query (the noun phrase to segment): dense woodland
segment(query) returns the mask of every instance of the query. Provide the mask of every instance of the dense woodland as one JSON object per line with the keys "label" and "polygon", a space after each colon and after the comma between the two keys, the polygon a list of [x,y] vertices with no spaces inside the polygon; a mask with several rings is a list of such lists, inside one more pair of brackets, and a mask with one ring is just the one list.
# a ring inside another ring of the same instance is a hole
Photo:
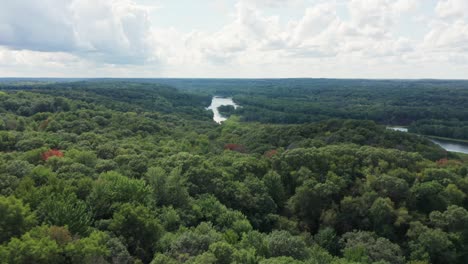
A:
{"label": "dense woodland", "polygon": [[[251,121],[267,123],[296,124],[326,120],[333,118],[371,120],[384,125],[409,126],[410,132],[435,136],[468,140],[468,81],[432,80],[359,80],[309,79],[283,79],[219,80],[163,79],[156,82],[172,85],[183,90],[195,90],[201,92],[209,91],[214,94],[233,96],[235,101],[244,107],[237,109],[237,114],[241,115],[243,121]],[[150,83],[155,80],[145,80]]]}
{"label": "dense woodland", "polygon": [[[466,84],[455,82],[398,85],[393,83],[377,88],[352,82],[337,89],[334,83],[320,85],[320,79],[307,90],[300,79],[297,85],[285,85],[295,81],[242,81],[226,81],[216,89],[217,80],[147,80],[130,81],[96,80],[95,81],[6,83],[0,84],[0,263],[150,263],[155,264],[198,263],[295,264],[408,263],[415,264],[468,263],[468,156],[447,152],[421,136],[387,130],[384,123],[411,125],[410,130],[437,135],[442,132],[430,126],[448,127],[441,136],[464,138],[468,113]],[[233,116],[220,126],[212,121],[212,112],[205,110],[214,94],[231,95],[243,107],[237,110],[227,107],[220,110]],[[200,86],[205,81],[206,90]]]}

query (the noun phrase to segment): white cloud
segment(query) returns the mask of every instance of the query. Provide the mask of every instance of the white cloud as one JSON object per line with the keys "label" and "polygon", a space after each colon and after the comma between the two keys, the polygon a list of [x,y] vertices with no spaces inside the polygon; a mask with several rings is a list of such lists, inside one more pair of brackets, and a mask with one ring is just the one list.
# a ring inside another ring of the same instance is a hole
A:
{"label": "white cloud", "polygon": [[129,0],[45,0],[41,1],[29,0],[16,0],[3,2],[0,14],[0,44],[16,50],[29,50],[51,52],[61,51],[75,54],[108,63],[141,63],[151,56],[150,43],[147,42],[150,31],[150,23],[146,10],[142,7]]}
{"label": "white cloud", "polygon": [[36,1],[19,0],[15,1],[3,1],[0,10],[0,45],[5,45],[15,49],[27,49],[43,51],[49,51],[53,50],[68,51],[74,49],[74,36],[73,25],[67,18],[70,12],[69,5],[70,1],[52,0]]}
{"label": "white cloud", "polygon": [[427,48],[435,51],[442,52],[468,52],[468,23],[462,21],[458,21],[453,23],[439,23],[435,24],[429,33],[425,37],[424,43]]}
{"label": "white cloud", "polygon": [[464,61],[468,65],[468,61],[465,61],[468,56],[468,1],[464,0],[440,0],[435,9],[437,17],[433,18],[430,29],[425,36],[422,45],[421,44],[422,49],[429,53],[434,53],[437,57],[460,63]]}
{"label": "white cloud", "polygon": [[436,8],[436,12],[439,17],[446,19],[454,19],[467,18],[468,16],[468,1],[466,0],[440,0],[437,5]]}
{"label": "white cloud", "polygon": [[277,8],[288,6],[292,7],[297,6],[304,4],[305,0],[241,0],[240,2],[245,5],[260,7]]}
{"label": "white cloud", "polygon": [[[59,76],[64,74],[72,76],[120,76],[153,77],[159,76],[200,77],[397,77],[405,78],[418,77],[465,77],[468,57],[468,31],[467,0],[441,0],[431,7],[434,13],[427,13],[427,1],[419,0],[285,0],[239,0],[229,8],[229,22],[218,25],[218,31],[200,30],[181,30],[177,28],[158,27],[158,12],[178,12],[177,10],[159,9],[159,2],[151,2],[151,6],[134,3],[141,0],[15,0],[2,4],[0,11],[0,66],[2,75],[16,71],[31,75],[43,74]],[[411,17],[424,17],[423,38],[401,33],[402,21],[411,21]],[[288,13],[292,8],[294,16]]]}

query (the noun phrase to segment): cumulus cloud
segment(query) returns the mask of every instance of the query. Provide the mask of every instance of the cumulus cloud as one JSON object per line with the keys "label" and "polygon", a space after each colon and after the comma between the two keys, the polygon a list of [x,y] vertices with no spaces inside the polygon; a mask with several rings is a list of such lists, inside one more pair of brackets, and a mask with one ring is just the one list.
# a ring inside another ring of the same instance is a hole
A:
{"label": "cumulus cloud", "polygon": [[468,65],[468,61],[465,60],[468,55],[468,1],[462,0],[440,0],[436,6],[435,10],[437,17],[432,20],[430,31],[425,36],[422,48],[428,52],[435,52],[438,56],[455,61],[458,63],[464,62]]}
{"label": "cumulus cloud", "polygon": [[[15,66],[26,68],[41,64],[52,72],[69,71],[75,69],[85,75],[153,77],[161,75],[169,76],[230,77],[295,77],[299,76],[356,77],[436,77],[440,71],[436,69],[444,65],[446,77],[462,76],[468,57],[468,0],[439,0],[428,8],[428,2],[423,0],[266,0],[239,0],[231,6],[229,1],[221,0],[226,6],[230,6],[227,22],[219,25],[217,30],[190,30],[190,25],[185,29],[158,26],[158,14],[170,10],[150,8],[141,4],[140,0],[15,0],[2,4],[0,11],[0,67]],[[406,24],[414,17],[425,16],[425,22],[415,26]],[[407,26],[423,32],[414,35],[401,33]],[[295,10],[292,15],[282,9]],[[359,71],[349,66],[358,65]]]}
{"label": "cumulus cloud", "polygon": [[75,48],[73,24],[68,18],[70,11],[69,5],[70,1],[51,0],[37,1],[17,0],[19,1],[4,1],[0,10],[0,45],[4,45],[14,49],[26,49],[42,51],[69,51]]}
{"label": "cumulus cloud", "polygon": [[425,37],[425,47],[441,52],[447,51],[448,52],[468,52],[468,23],[461,21],[457,21],[452,24],[444,23],[436,23],[431,30]]}
{"label": "cumulus cloud", "polygon": [[436,12],[439,17],[446,19],[456,19],[467,18],[468,16],[468,1],[464,0],[440,0],[437,4],[436,8]]}
{"label": "cumulus cloud", "polygon": [[[374,76],[396,77],[391,74],[400,74],[400,77],[422,77],[425,69],[433,78],[444,71],[435,70],[443,64],[446,70],[451,63],[462,64],[465,60],[468,40],[466,23],[460,20],[461,14],[455,13],[458,19],[445,19],[450,12],[441,10],[460,10],[460,0],[440,0],[433,8],[438,17],[431,17],[427,32],[421,39],[400,35],[399,29],[402,19],[418,15],[427,2],[420,0],[364,0],[336,1],[316,1],[308,6],[301,17],[289,19],[286,23],[282,23],[278,16],[268,15],[259,6],[275,6],[292,4],[287,1],[260,1],[239,1],[233,13],[233,20],[215,33],[193,32],[183,39],[183,57],[190,60],[180,59],[180,53],[173,53],[172,61],[184,61],[184,63],[197,63],[206,67],[211,64],[228,69],[249,68],[250,73],[256,72],[250,68],[257,66],[257,71],[266,72],[274,76],[282,75],[280,69],[294,76],[316,76],[321,73],[332,78],[334,73],[349,77],[356,73],[350,65],[370,66],[369,72],[359,70],[359,74],[370,74],[374,69]],[[451,77],[455,74],[461,74],[463,68],[458,67],[455,71],[445,74]],[[345,10],[347,17],[339,13],[340,8]]]}
{"label": "cumulus cloud", "polygon": [[[236,4],[234,11],[234,18],[229,24],[225,25],[219,30],[215,32],[209,32],[195,31],[183,37],[180,42],[184,43],[185,54],[190,53],[189,57],[193,58],[197,58],[198,61],[202,60],[206,60],[216,64],[234,62],[247,52],[267,50],[272,50],[283,47],[284,40],[280,29],[278,17],[272,16],[263,16],[261,12],[249,5],[240,2]],[[173,37],[170,42],[174,41]]]}
{"label": "cumulus cloud", "polygon": [[4,1],[0,10],[0,44],[16,50],[28,50],[50,52],[68,52],[108,63],[142,63],[152,56],[148,40],[150,36],[150,22],[146,10],[142,7],[129,0],[45,0],[41,1],[29,0]]}

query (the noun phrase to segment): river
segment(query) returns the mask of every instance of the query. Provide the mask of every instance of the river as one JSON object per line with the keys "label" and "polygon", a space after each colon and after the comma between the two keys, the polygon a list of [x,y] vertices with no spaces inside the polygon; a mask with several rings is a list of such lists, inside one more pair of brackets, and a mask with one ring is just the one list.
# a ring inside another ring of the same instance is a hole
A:
{"label": "river", "polygon": [[235,107],[233,108],[237,108],[240,107],[236,104],[235,104],[232,98],[228,98],[216,96],[212,97],[212,101],[210,106],[205,109],[210,110],[212,110],[214,114],[213,119],[216,123],[220,124],[224,121],[228,119],[227,118],[221,115],[218,109],[221,106],[226,106],[231,105]]}
{"label": "river", "polygon": [[431,141],[439,145],[445,149],[446,150],[452,152],[458,152],[468,154],[468,143],[465,143],[447,140],[437,139],[432,139],[430,138]]}
{"label": "river", "polygon": [[[465,143],[456,141],[440,139],[437,139],[427,138],[436,144],[440,146],[446,150],[452,152],[456,152],[468,154],[468,143]],[[390,129],[396,131],[404,132],[408,132],[408,129],[404,127],[387,127],[387,129]]]}
{"label": "river", "polygon": [[[231,105],[235,108],[240,107],[230,98],[214,96],[210,106],[205,109],[212,110],[214,115],[213,114],[213,119],[216,123],[220,124],[228,118],[221,115],[218,109],[220,106]],[[427,138],[436,144],[437,144],[446,150],[452,152],[458,152],[468,154],[468,143],[464,143],[456,141],[437,139]],[[407,133],[408,129],[404,127],[391,126],[386,128],[392,130]]]}

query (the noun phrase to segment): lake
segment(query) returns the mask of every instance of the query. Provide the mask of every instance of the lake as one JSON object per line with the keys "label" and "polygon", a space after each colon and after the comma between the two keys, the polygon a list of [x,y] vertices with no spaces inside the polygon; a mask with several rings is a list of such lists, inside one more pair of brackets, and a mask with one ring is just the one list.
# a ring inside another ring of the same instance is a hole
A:
{"label": "lake", "polygon": [[235,107],[233,108],[237,108],[240,106],[236,105],[232,99],[233,98],[228,98],[216,96],[212,97],[212,101],[210,106],[205,109],[210,110],[212,110],[214,114],[213,116],[213,120],[217,123],[219,124],[226,120],[227,120],[227,118],[221,115],[218,109],[221,106],[226,106],[230,105]]}
{"label": "lake", "polygon": [[[437,139],[427,138],[436,144],[440,146],[446,150],[452,152],[456,152],[468,154],[468,143],[464,143],[456,141]],[[388,129],[401,132],[408,132],[408,129],[404,127],[387,127],[387,130]]]}

